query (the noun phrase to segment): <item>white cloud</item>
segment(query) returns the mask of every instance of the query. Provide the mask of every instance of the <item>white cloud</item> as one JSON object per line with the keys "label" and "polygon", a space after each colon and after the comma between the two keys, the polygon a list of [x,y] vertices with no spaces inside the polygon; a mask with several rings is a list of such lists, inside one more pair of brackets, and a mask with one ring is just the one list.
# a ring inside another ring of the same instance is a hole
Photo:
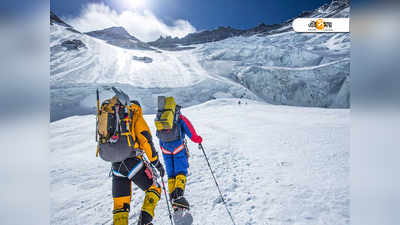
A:
{"label": "white cloud", "polygon": [[122,26],[132,35],[143,41],[151,41],[155,40],[162,35],[162,36],[183,37],[189,33],[195,32],[196,30],[187,20],[176,20],[171,27],[155,16],[152,12],[147,9],[126,10],[119,13],[102,3],[89,3],[82,11],[79,17],[67,19],[67,22],[81,32],[85,32],[102,29],[114,26]]}

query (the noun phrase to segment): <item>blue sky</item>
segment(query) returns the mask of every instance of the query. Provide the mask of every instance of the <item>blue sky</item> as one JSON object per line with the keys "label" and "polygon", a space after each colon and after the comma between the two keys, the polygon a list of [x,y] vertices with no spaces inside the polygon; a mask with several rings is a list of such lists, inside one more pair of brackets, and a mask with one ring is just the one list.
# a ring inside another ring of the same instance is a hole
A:
{"label": "blue sky", "polygon": [[[139,0],[140,1],[146,1],[147,6],[155,15],[166,23],[169,24],[178,19],[183,19],[189,21],[197,30],[210,29],[220,26],[231,26],[237,28],[248,28],[253,27],[263,22],[267,24],[279,23],[292,18],[303,11],[315,9],[325,3],[329,3],[331,0],[275,0],[271,1],[265,0]],[[121,10],[113,1],[74,0],[63,1],[61,0],[51,0],[50,8],[58,15],[64,17],[71,17],[78,16],[82,8],[89,2],[103,2],[118,11]],[[130,0],[134,2],[138,0]]]}
{"label": "blue sky", "polygon": [[245,29],[253,27],[263,22],[267,24],[281,23],[298,15],[302,12],[308,10],[313,10],[326,3],[330,3],[332,0],[228,0],[70,0],[66,1],[60,0],[50,0],[50,9],[55,13],[80,31],[84,32],[101,29],[113,26],[122,26],[126,28],[128,32],[140,39],[146,41],[154,40],[161,36],[173,36],[182,37],[189,33],[207,29],[213,29],[219,26],[230,26],[234,28]]}

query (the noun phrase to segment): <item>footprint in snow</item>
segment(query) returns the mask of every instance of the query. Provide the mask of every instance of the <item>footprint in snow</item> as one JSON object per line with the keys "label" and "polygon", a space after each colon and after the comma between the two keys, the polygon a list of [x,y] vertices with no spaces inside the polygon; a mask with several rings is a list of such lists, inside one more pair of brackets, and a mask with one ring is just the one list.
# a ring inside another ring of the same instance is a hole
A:
{"label": "footprint in snow", "polygon": [[278,165],[280,167],[287,167],[292,165],[292,163],[283,161],[281,162],[279,162]]}

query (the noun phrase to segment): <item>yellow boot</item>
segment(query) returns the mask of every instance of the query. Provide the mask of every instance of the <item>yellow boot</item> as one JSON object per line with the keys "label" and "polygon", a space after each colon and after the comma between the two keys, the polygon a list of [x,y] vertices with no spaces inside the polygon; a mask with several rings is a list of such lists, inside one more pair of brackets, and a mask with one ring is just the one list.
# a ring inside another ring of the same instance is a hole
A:
{"label": "yellow boot", "polygon": [[116,225],[128,225],[129,208],[129,204],[125,204],[123,208],[113,210],[113,224]]}
{"label": "yellow boot", "polygon": [[186,176],[182,174],[180,174],[176,176],[175,187],[175,189],[179,188],[182,189],[183,193],[184,192],[186,184]]}
{"label": "yellow boot", "polygon": [[145,197],[139,218],[138,225],[145,225],[150,224],[152,220],[154,217],[154,210],[160,198],[161,190],[161,188],[157,187],[154,185],[147,190],[146,189],[146,193]]}
{"label": "yellow boot", "polygon": [[182,174],[180,174],[176,176],[175,189],[172,194],[173,198],[172,203],[173,206],[183,208],[189,209],[189,205],[188,201],[184,198],[184,194],[186,183],[186,176]]}
{"label": "yellow boot", "polygon": [[168,191],[171,202],[173,198],[172,194],[175,189],[175,185],[176,181],[175,177],[171,178],[168,178]]}

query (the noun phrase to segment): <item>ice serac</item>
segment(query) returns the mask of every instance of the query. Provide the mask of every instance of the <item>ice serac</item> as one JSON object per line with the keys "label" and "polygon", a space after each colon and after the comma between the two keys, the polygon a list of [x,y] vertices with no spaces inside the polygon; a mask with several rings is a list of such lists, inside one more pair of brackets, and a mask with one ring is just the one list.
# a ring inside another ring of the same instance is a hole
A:
{"label": "ice serac", "polygon": [[[251,32],[247,31],[248,36],[244,34],[215,42],[204,43],[194,50],[205,70],[210,74],[226,78],[242,85],[250,91],[268,103],[301,106],[337,108],[345,108],[350,107],[350,53],[351,39],[349,33],[297,33],[292,30],[291,20],[284,24],[275,25],[273,29],[268,31],[268,26],[262,24],[255,28]],[[349,17],[350,10],[348,1],[332,1],[331,3],[322,6],[316,10],[302,13],[300,17]]]}
{"label": "ice serac", "polygon": [[[349,71],[349,63],[345,61],[336,62],[309,68],[284,68],[264,67],[256,66],[250,67],[245,71],[242,72],[246,74],[242,79],[243,83],[251,90],[259,94],[265,101],[273,103],[287,105],[304,106],[333,107],[348,108],[348,91],[344,89],[349,87],[344,86],[344,82],[349,78],[349,73],[344,71]],[[342,91],[341,95],[338,94]]]}

